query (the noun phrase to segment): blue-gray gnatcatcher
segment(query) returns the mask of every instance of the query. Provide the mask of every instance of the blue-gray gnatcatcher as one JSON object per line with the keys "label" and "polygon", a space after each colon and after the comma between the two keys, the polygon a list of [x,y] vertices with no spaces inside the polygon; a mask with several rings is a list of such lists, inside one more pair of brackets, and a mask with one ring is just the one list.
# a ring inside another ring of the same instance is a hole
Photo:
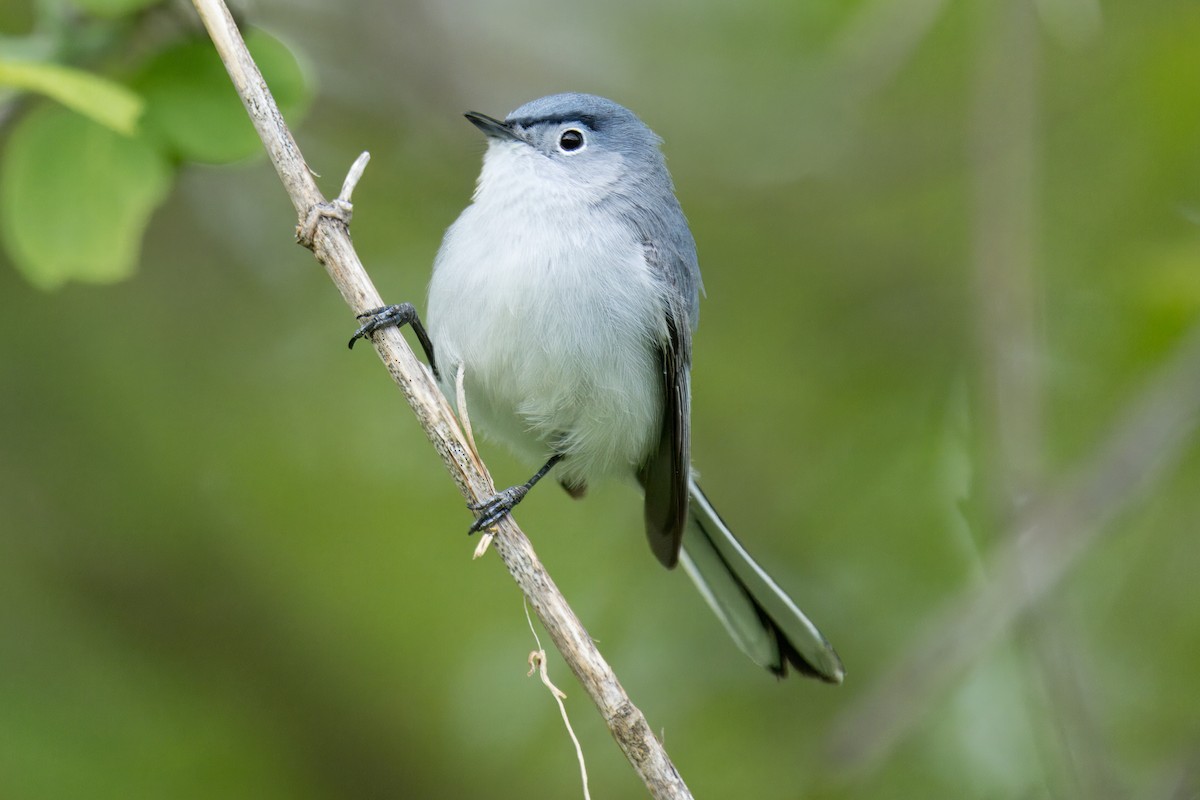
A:
{"label": "blue-gray gnatcatcher", "polygon": [[447,395],[453,399],[460,364],[472,421],[542,467],[531,479],[471,508],[480,513],[471,530],[484,529],[505,515],[557,464],[559,482],[576,498],[593,479],[614,475],[636,478],[644,490],[646,531],[654,554],[668,569],[679,562],[740,648],[756,662],[782,677],[790,664],[802,673],[838,684],[845,674],[837,654],[810,620],[738,542],[692,478],[689,451],[691,334],[697,323],[701,282],[694,241],[677,199],[656,136],[636,115],[610,100],[583,94],[558,94],[518,107],[503,122],[473,111],[465,115],[489,140],[473,201],[447,231],[434,265],[428,303],[428,336],[410,303],[369,311],[355,340],[387,325],[412,324]]}

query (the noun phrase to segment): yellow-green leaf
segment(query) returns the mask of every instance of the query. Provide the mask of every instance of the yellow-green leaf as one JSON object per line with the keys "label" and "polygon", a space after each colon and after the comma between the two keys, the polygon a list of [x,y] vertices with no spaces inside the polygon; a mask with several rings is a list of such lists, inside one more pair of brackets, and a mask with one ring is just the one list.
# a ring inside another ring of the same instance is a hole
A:
{"label": "yellow-green leaf", "polygon": [[[148,131],[160,137],[171,151],[187,160],[211,163],[227,163],[261,153],[262,145],[210,40],[203,38],[184,42],[167,49],[148,62],[133,84],[147,100],[145,124]],[[246,36],[247,46],[259,67],[284,116],[296,115],[308,100],[308,90],[299,63],[285,45],[261,31],[251,29]]]}
{"label": "yellow-green leaf", "polygon": [[102,284],[128,278],[137,265],[142,237],[152,211],[163,201],[171,185],[172,170],[157,148],[143,138],[125,136],[60,106],[46,106],[21,118],[13,128],[0,162],[0,239],[16,265],[33,285],[53,289],[72,279]]}
{"label": "yellow-green leaf", "polygon": [[144,107],[142,98],[127,87],[88,72],[45,62],[0,59],[0,84],[43,94],[113,130],[129,135],[136,131],[138,119]]}
{"label": "yellow-green leaf", "polygon": [[112,18],[127,15],[160,2],[160,0],[74,0],[74,4],[86,11],[97,16]]}

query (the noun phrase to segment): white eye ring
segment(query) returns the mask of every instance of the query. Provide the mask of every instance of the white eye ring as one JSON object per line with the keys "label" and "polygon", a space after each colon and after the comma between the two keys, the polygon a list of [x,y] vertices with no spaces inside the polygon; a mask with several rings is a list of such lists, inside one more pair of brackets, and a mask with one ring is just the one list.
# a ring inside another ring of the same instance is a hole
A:
{"label": "white eye ring", "polygon": [[586,139],[582,131],[577,128],[568,128],[559,133],[558,144],[558,148],[565,153],[576,153],[584,149],[586,143]]}

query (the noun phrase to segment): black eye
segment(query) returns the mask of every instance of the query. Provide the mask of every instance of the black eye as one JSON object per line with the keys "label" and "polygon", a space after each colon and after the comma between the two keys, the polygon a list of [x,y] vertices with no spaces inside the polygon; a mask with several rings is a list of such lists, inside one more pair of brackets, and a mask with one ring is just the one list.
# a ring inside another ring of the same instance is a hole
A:
{"label": "black eye", "polygon": [[564,131],[560,134],[559,142],[559,146],[563,151],[568,152],[576,151],[582,148],[584,144],[584,136],[582,132],[577,129],[572,128]]}

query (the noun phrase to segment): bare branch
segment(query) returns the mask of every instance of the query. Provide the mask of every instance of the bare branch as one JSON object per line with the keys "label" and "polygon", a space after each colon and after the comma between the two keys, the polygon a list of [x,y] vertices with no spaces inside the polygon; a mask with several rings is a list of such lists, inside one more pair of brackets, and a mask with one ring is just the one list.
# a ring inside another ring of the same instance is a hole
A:
{"label": "bare branch", "polygon": [[1130,405],[1095,451],[1082,459],[1076,472],[1028,508],[1008,531],[990,559],[989,579],[951,599],[903,657],[837,721],[831,736],[831,753],[850,771],[866,770],[880,761],[967,670],[1052,592],[1116,517],[1141,498],[1176,465],[1195,441],[1200,419],[1200,326],[1196,326]]}
{"label": "bare branch", "polygon": [[[222,0],[193,0],[298,214],[301,233],[334,282],[355,315],[384,305],[352,247],[343,213],[325,213],[330,208],[318,187]],[[691,798],[689,791],[641,712],[629,699],[614,674],[536,556],[527,538],[508,516],[499,523],[493,545],[566,661],[601,713],[612,734],[654,798]],[[477,462],[446,401],[423,364],[418,361],[397,329],[381,330],[372,336],[375,349],[465,497],[473,502],[489,495],[491,482],[481,464]],[[344,190],[341,211],[348,212],[348,190]],[[358,164],[346,184],[352,190]]]}
{"label": "bare branch", "polygon": [[979,16],[981,36],[971,123],[973,198],[972,255],[981,393],[980,413],[989,461],[983,466],[987,513],[999,529],[986,561],[984,578],[951,597],[929,620],[910,645],[836,721],[831,730],[829,750],[844,772],[863,774],[878,766],[998,643],[1017,633],[1032,633],[1038,678],[1056,690],[1035,706],[1041,714],[1053,714],[1061,768],[1083,797],[1102,798],[1121,794],[1100,734],[1087,715],[1079,671],[1063,638],[1073,632],[1048,601],[1075,565],[1113,528],[1112,521],[1144,497],[1194,445],[1200,409],[1200,326],[1194,329],[1113,424],[1105,437],[1060,480],[1048,480],[1044,463],[1044,402],[1038,336],[1037,231],[1033,215],[1037,200],[1039,33],[1035,9],[1029,3],[993,3]]}

